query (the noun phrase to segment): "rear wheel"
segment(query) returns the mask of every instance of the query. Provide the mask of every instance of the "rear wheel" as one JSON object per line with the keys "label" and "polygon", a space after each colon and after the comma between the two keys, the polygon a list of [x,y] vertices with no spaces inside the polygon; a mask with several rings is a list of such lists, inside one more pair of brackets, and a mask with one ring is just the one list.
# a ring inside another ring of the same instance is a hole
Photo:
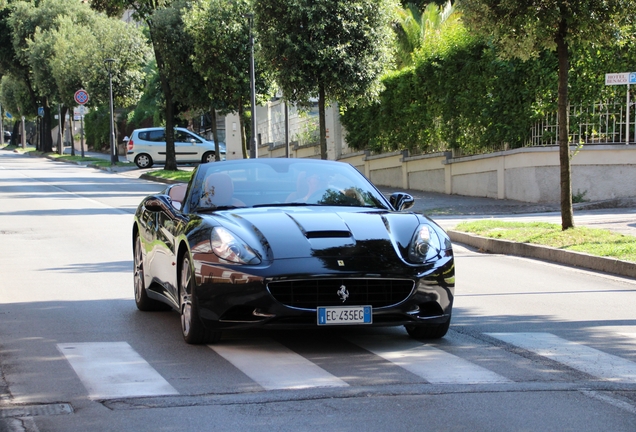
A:
{"label": "rear wheel", "polygon": [[141,240],[139,236],[137,236],[134,245],[134,290],[135,302],[138,309],[142,311],[151,311],[168,310],[171,308],[168,305],[148,297],[145,287],[144,278],[144,267],[142,249]]}
{"label": "rear wheel", "polygon": [[202,163],[214,162],[215,160],[215,153],[213,152],[207,152],[203,155],[202,159]]}
{"label": "rear wheel", "polygon": [[152,167],[153,163],[153,161],[150,155],[141,153],[137,155],[134,160],[135,164],[141,169],[148,168]]}
{"label": "rear wheel", "polygon": [[417,339],[438,339],[444,337],[449,329],[451,319],[449,318],[446,322],[441,324],[411,325],[405,325],[405,328],[410,337]]}
{"label": "rear wheel", "polygon": [[183,258],[179,286],[181,325],[183,337],[186,343],[191,344],[214,343],[220,339],[221,335],[221,331],[211,331],[205,328],[200,318],[196,298],[193,291],[194,285],[192,274],[193,276],[191,262],[187,253]]}

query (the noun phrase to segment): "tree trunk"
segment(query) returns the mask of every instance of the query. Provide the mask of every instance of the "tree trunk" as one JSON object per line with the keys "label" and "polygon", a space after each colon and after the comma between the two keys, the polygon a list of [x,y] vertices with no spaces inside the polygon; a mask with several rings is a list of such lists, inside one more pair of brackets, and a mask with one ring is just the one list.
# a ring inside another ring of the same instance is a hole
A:
{"label": "tree trunk", "polygon": [[53,142],[51,132],[51,109],[47,101],[43,102],[44,114],[42,118],[42,136],[41,151],[45,153],[52,153],[52,148]]}
{"label": "tree trunk", "polygon": [[158,70],[162,90],[164,94],[165,102],[165,118],[166,126],[165,130],[166,148],[166,160],[164,169],[170,171],[177,171],[177,167],[175,150],[174,133],[174,106],[172,90],[165,74],[165,66],[162,55],[154,41],[154,34],[152,22],[147,21],[149,26],[150,34]]}
{"label": "tree trunk", "polygon": [[10,141],[10,145],[15,146],[19,146],[20,141],[18,138],[20,131],[20,122],[18,121],[14,121],[12,132],[12,135]]}
{"label": "tree trunk", "polygon": [[69,138],[71,145],[71,155],[74,156],[76,155],[75,151],[74,138],[73,134],[74,128],[74,111],[72,108],[69,117]]}
{"label": "tree trunk", "polygon": [[320,147],[321,159],[326,160],[327,158],[327,148],[326,135],[325,102],[325,95],[324,86],[320,83],[319,94],[319,117],[320,139]]}
{"label": "tree trunk", "polygon": [[568,133],[569,129],[569,122],[567,109],[568,99],[568,82],[569,60],[568,44],[565,37],[567,33],[567,22],[563,19],[560,23],[556,39],[558,59],[558,113],[559,123],[558,127],[560,164],[560,196],[562,224],[562,230],[566,230],[574,227],[573,214],[570,156]]}
{"label": "tree trunk", "polygon": [[210,111],[211,125],[213,138],[215,145],[215,161],[220,161],[220,148],[218,136],[217,123],[217,117],[215,108],[211,106]]}
{"label": "tree trunk", "polygon": [[64,151],[64,134],[65,130],[66,122],[65,118],[68,111],[68,107],[62,105],[59,111],[59,117],[58,126],[61,128],[58,132],[57,149],[59,154],[62,155]]}

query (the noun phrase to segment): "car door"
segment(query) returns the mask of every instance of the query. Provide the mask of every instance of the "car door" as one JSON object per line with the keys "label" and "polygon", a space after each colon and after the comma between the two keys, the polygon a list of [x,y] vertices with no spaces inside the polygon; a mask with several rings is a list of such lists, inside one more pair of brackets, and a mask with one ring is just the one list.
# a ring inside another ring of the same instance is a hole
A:
{"label": "car door", "polygon": [[200,162],[202,157],[201,150],[201,144],[202,142],[198,137],[183,130],[175,130],[175,147],[176,159],[178,163],[185,163]]}
{"label": "car door", "polygon": [[147,241],[152,239],[151,245],[147,248],[146,265],[153,281],[159,283],[163,289],[163,293],[177,304],[178,283],[177,285],[176,247],[175,240],[177,236],[177,231],[182,228],[183,218],[181,214],[171,203],[167,196],[159,196],[147,201],[144,218],[148,222],[145,227],[147,231]]}

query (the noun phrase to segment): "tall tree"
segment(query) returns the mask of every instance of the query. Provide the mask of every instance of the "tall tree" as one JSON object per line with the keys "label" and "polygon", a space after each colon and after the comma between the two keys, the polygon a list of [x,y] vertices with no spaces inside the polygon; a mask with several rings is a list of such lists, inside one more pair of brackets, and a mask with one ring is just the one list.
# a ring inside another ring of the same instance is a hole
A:
{"label": "tall tree", "polygon": [[[237,0],[230,2],[223,0],[197,0],[189,14],[184,17],[187,30],[194,42],[194,54],[193,61],[195,69],[203,78],[210,102],[210,106],[215,144],[219,140],[214,119],[216,110],[224,114],[231,112],[238,113],[240,121],[243,157],[247,157],[245,134],[244,109],[249,102],[251,93],[249,74],[250,56],[249,33],[249,24],[245,14],[251,13],[251,2],[247,0]],[[256,71],[257,93],[266,93],[267,81],[261,68]],[[256,55],[258,55],[258,44],[256,44]],[[217,150],[217,160],[219,155]]]}
{"label": "tall tree", "polygon": [[560,162],[560,194],[562,225],[563,230],[574,227],[572,200],[570,153],[568,138],[568,77],[571,46],[575,43],[583,44],[611,39],[616,32],[622,18],[632,16],[636,10],[636,3],[631,0],[464,0],[461,3],[464,21],[473,31],[492,38],[501,48],[504,56],[526,59],[537,55],[546,49],[556,51],[558,59],[558,103]]}
{"label": "tall tree", "polygon": [[390,64],[390,49],[393,37],[390,22],[396,3],[392,0],[254,0],[256,27],[260,36],[264,62],[270,68],[286,99],[291,102],[306,102],[313,97],[318,97],[319,109],[321,159],[327,159],[325,108],[327,101],[336,101],[342,104],[354,104],[358,101],[376,96],[380,89],[380,77]]}
{"label": "tall tree", "polygon": [[175,0],[169,8],[159,9],[153,13],[154,35],[154,42],[162,53],[164,62],[164,68],[161,72],[168,82],[172,90],[174,106],[174,115],[176,116],[186,110],[207,111],[210,105],[209,96],[205,90],[205,82],[200,74],[195,69],[193,63],[195,59],[194,49],[195,41],[186,31],[184,20],[191,12],[192,0]]}
{"label": "tall tree", "polygon": [[68,17],[61,17],[58,29],[52,31],[49,36],[54,54],[50,60],[50,73],[56,84],[61,102],[68,107],[75,106],[74,95],[77,90],[84,88],[90,95],[89,106],[106,105],[109,101],[109,84],[107,71],[103,59],[112,58],[117,60],[112,67],[113,92],[114,106],[127,107],[136,103],[141,97],[145,76],[144,68],[151,57],[147,41],[139,29],[120,20],[108,18],[103,15],[92,12],[94,16],[89,26],[75,23]]}
{"label": "tall tree", "polygon": [[[54,104],[62,102],[60,93],[55,81],[51,68],[51,62],[54,56],[55,33],[65,16],[73,25],[84,26],[90,26],[94,19],[95,13],[86,5],[79,0],[44,0],[37,2],[18,1],[11,3],[7,22],[11,35],[15,64],[9,68],[9,72],[16,79],[23,80],[29,92],[30,97],[28,103],[34,107],[43,106],[44,114],[42,121],[42,128],[47,132],[51,130],[51,110]],[[44,132],[43,151],[52,151],[52,142],[50,134]],[[66,106],[61,114],[66,113]],[[66,61],[73,62],[72,58]]]}
{"label": "tall tree", "polygon": [[[148,27],[150,37],[154,53],[161,84],[162,91],[165,99],[166,147],[166,162],[164,168],[167,170],[177,170],[174,141],[175,113],[175,105],[174,90],[167,73],[168,68],[166,63],[164,47],[158,34],[158,29],[155,23],[155,18],[161,18],[161,10],[171,7],[175,0],[95,0],[91,3],[91,7],[97,10],[115,14],[119,13],[125,9],[131,9],[135,11],[135,19],[145,22]],[[160,14],[155,15],[156,11]]]}

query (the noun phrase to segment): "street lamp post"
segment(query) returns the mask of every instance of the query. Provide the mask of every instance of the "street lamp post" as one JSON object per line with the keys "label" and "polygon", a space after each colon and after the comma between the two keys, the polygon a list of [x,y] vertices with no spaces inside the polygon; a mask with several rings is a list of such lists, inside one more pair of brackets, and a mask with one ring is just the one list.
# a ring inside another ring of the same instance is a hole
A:
{"label": "street lamp post", "polygon": [[112,66],[115,61],[112,57],[104,60],[109,76],[109,91],[110,113],[110,142],[111,162],[111,166],[116,164],[118,160],[116,153],[115,144],[116,144],[114,124],[113,92],[112,89]]}
{"label": "street lamp post", "polygon": [[251,129],[250,158],[257,158],[258,156],[257,144],[256,121],[255,104],[256,106],[255,95],[255,78],[254,55],[254,41],[252,28],[254,15],[252,13],[243,15],[249,19],[249,33],[250,55],[250,78],[251,100]]}

